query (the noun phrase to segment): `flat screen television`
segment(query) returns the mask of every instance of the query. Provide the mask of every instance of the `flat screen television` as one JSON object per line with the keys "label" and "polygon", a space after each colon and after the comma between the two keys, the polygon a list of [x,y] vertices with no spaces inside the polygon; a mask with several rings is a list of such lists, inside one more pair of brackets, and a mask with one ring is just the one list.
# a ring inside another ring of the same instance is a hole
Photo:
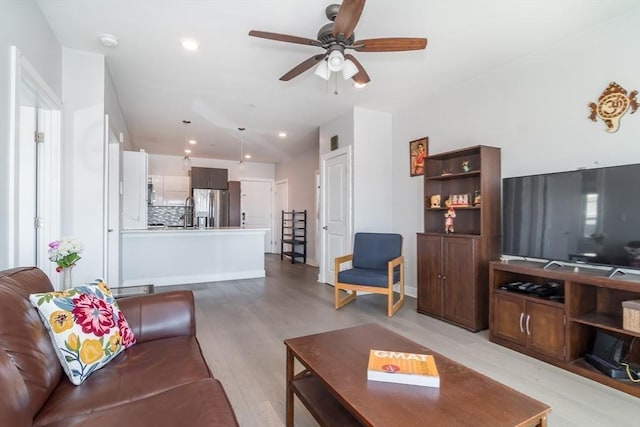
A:
{"label": "flat screen television", "polygon": [[616,267],[640,268],[640,164],[628,165],[517,177],[503,178],[502,254],[528,258],[608,265]]}

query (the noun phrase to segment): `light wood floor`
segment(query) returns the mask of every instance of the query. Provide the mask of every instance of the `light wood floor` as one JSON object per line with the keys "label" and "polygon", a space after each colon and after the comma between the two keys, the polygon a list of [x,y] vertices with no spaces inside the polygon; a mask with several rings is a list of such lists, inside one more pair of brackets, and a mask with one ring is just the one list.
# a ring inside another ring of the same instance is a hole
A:
{"label": "light wood floor", "polygon": [[[477,371],[551,406],[549,425],[566,427],[575,426],[640,426],[640,399],[631,396],[489,342],[486,331],[475,334],[416,312],[416,300],[408,297],[400,311],[390,320],[386,315],[386,301],[384,296],[376,295],[359,296],[354,302],[337,311],[333,307],[333,286],[317,283],[318,268],[281,261],[278,255],[266,255],[267,278],[156,288],[161,291],[180,288],[193,290],[196,302],[198,336],[211,369],[224,386],[241,426],[283,426],[285,417],[285,354],[284,339],[372,322],[376,322]],[[295,416],[296,426],[317,426],[297,399]]]}

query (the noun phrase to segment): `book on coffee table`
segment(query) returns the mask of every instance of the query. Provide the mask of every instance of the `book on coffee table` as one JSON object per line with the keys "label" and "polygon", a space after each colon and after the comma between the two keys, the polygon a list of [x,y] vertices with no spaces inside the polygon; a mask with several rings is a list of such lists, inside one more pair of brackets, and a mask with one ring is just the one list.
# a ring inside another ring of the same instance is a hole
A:
{"label": "book on coffee table", "polygon": [[370,351],[367,375],[367,380],[433,387],[440,387],[440,380],[434,358],[432,355],[379,350],[371,349]]}

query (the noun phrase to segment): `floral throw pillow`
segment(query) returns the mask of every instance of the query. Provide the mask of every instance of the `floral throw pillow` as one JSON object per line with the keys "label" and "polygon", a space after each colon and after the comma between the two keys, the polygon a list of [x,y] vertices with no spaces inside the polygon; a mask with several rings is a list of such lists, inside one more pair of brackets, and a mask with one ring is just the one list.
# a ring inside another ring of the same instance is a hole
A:
{"label": "floral throw pillow", "polygon": [[65,291],[34,294],[30,295],[31,304],[36,307],[42,320],[50,335],[62,367],[72,383],[78,386],[94,372],[104,366],[126,348],[135,344],[136,339],[107,284],[99,280],[93,283],[72,288]]}

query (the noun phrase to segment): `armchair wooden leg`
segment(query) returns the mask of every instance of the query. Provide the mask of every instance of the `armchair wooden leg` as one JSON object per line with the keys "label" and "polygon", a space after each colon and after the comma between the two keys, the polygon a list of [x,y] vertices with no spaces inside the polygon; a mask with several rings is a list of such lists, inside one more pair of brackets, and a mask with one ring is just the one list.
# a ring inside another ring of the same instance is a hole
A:
{"label": "armchair wooden leg", "polygon": [[400,295],[399,299],[394,305],[393,300],[393,294],[389,295],[388,317],[392,317],[400,308],[403,305],[404,301],[404,294],[403,291]]}
{"label": "armchair wooden leg", "polygon": [[392,317],[400,308],[404,302],[404,284],[402,279],[399,283],[399,298],[397,302],[393,303],[394,295],[393,288],[391,288],[391,292],[388,296],[388,317]]}
{"label": "armchair wooden leg", "polygon": [[340,292],[341,290],[339,288],[335,287],[334,292],[334,299],[335,309],[338,309],[349,303],[355,299],[356,297],[356,291],[352,291],[342,298],[340,298]]}

